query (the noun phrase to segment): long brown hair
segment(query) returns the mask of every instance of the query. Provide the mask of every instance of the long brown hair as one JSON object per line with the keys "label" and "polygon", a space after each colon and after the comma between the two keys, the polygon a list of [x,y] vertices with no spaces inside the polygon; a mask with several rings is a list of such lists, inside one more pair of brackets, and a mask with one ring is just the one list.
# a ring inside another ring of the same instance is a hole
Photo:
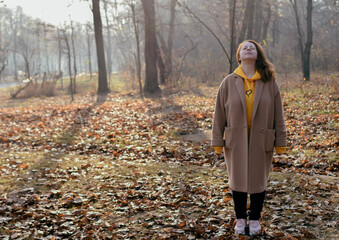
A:
{"label": "long brown hair", "polygon": [[265,55],[264,50],[260,44],[253,40],[246,40],[239,44],[236,54],[236,57],[239,64],[241,64],[240,57],[240,51],[242,47],[245,42],[250,42],[254,44],[256,48],[257,52],[257,59],[255,65],[256,70],[259,72],[262,78],[262,81],[267,82],[271,80],[275,80],[276,76],[274,71],[274,67],[272,63],[267,59]]}

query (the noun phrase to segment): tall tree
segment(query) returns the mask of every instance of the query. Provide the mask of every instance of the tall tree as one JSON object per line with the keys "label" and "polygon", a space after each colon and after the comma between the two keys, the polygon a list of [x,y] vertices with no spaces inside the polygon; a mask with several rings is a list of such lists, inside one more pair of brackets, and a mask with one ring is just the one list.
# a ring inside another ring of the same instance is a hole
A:
{"label": "tall tree", "polygon": [[48,39],[48,34],[50,30],[50,26],[45,23],[43,23],[43,31],[44,37],[43,35],[44,39],[43,37],[44,45],[45,59],[46,63],[45,61],[47,73],[50,73],[50,64],[48,48],[49,48],[48,43],[49,42]]}
{"label": "tall tree", "polygon": [[235,47],[236,49],[234,38],[235,40],[235,33],[234,35],[235,29],[235,16],[236,4],[236,0],[231,0],[229,3],[229,10],[230,24],[231,34],[230,39],[231,37],[230,46],[230,58],[229,63],[230,61],[229,73],[232,73],[236,67],[236,61],[234,57]]}
{"label": "tall tree", "polygon": [[239,36],[237,45],[238,45],[243,41],[247,39],[252,39],[253,37],[253,28],[254,14],[255,0],[247,0],[243,18],[242,25]]}
{"label": "tall tree", "polygon": [[111,43],[111,28],[109,20],[108,11],[108,7],[107,0],[104,0],[104,6],[106,25],[107,33],[106,50],[107,66],[107,68],[109,80],[109,83],[111,79],[112,67],[112,48]]}
{"label": "tall tree", "polygon": [[91,48],[91,36],[90,32],[92,31],[92,28],[89,22],[88,24],[87,22],[86,27],[86,31],[87,45],[87,49],[88,65],[88,69],[90,73],[90,79],[91,81],[93,76],[92,69],[92,65]]}
{"label": "tall tree", "polygon": [[75,38],[74,31],[73,21],[71,21],[71,40],[73,56],[73,71],[74,69],[73,76],[73,89],[75,94],[77,92],[76,87],[76,80],[77,70],[76,55],[74,39]]}
{"label": "tall tree", "polygon": [[3,39],[2,38],[3,34],[2,27],[2,20],[0,17],[0,82],[2,79],[2,73],[5,69],[8,64],[8,48],[9,44],[7,42],[3,43]]}
{"label": "tall tree", "polygon": [[297,28],[298,36],[298,41],[300,50],[302,67],[305,82],[310,80],[310,60],[312,41],[313,34],[312,27],[312,11],[313,7],[312,4],[312,0],[308,0],[307,3],[307,15],[306,19],[307,29],[306,42],[304,47],[304,42],[301,27],[298,11],[298,4],[297,6],[298,1],[296,0],[290,0],[291,4],[292,4],[295,15]]}
{"label": "tall tree", "polygon": [[100,11],[100,0],[92,0],[92,6],[93,18],[95,34],[96,46],[97,52],[98,72],[98,94],[104,94],[109,92],[109,88],[107,80],[107,75],[105,59],[104,44],[103,40],[102,23]]}
{"label": "tall tree", "polygon": [[[29,79],[34,75],[35,60],[38,52],[40,51],[37,48],[37,43],[39,43],[39,40],[38,40],[36,35],[32,35],[31,33],[32,29],[32,26],[37,26],[35,27],[39,28],[39,25],[33,23],[37,23],[32,20],[28,20],[26,21],[25,22],[25,26],[22,26],[21,34],[16,37],[17,39],[17,45],[16,49],[18,54],[21,55],[24,62],[25,70],[25,77]],[[33,31],[37,30],[33,28]]]}
{"label": "tall tree", "polygon": [[71,47],[69,41],[67,31],[65,26],[65,29],[62,30],[64,39],[66,46],[66,51],[68,62],[68,70],[70,81],[69,89],[71,94],[71,100],[74,101],[74,86],[73,81],[72,68],[71,51]]}
{"label": "tall tree", "polygon": [[61,41],[62,39],[60,33],[60,29],[58,26],[57,30],[58,40],[58,65],[59,75],[61,83],[61,89],[63,89],[63,76],[62,78],[63,73],[61,68],[62,56],[62,46]]}
{"label": "tall tree", "polygon": [[16,9],[14,17],[12,13],[9,19],[12,32],[12,38],[13,50],[12,48],[13,54],[13,67],[15,80],[18,80],[18,76],[17,57],[17,49],[18,45],[17,41],[18,37],[18,33],[19,33],[22,27],[22,18],[23,14],[22,12],[22,8],[18,6]]}
{"label": "tall tree", "polygon": [[253,39],[254,21],[255,4],[255,0],[247,0],[248,2],[249,13],[245,17],[247,24],[247,35],[246,39]]}
{"label": "tall tree", "polygon": [[157,94],[161,92],[158,84],[157,67],[157,51],[156,34],[155,15],[155,11],[154,0],[141,0],[144,12],[145,24],[145,52],[146,74],[144,88],[144,94]]}
{"label": "tall tree", "polygon": [[[172,62],[173,40],[174,36],[175,24],[174,26],[175,18],[175,11],[177,0],[171,0],[170,3],[170,14],[168,26],[168,31],[167,42],[165,41],[163,31],[157,31],[157,35],[159,40],[160,40],[161,45],[161,49],[163,53],[164,56],[161,55],[161,52],[159,47],[158,54],[158,62],[159,70],[163,69],[163,74],[160,73],[161,79],[161,83],[164,84],[166,79],[171,78],[173,65]],[[165,27],[161,25],[161,30],[165,29]]]}
{"label": "tall tree", "polygon": [[[262,6],[262,4],[263,0],[259,0],[261,1],[255,1],[254,20],[254,24],[253,29],[254,31],[252,39],[253,39],[258,42],[260,42],[262,39],[262,31],[264,14],[263,9],[264,11],[264,6]],[[266,0],[264,0],[265,3]]]}
{"label": "tall tree", "polygon": [[311,48],[313,41],[312,19],[312,8],[313,10],[312,0],[308,0],[307,5],[307,16],[306,20],[307,22],[307,40],[305,45],[304,54],[304,58],[303,63],[304,61],[303,67],[303,71],[305,80],[310,80],[310,62]]}
{"label": "tall tree", "polygon": [[135,33],[137,53],[136,58],[136,64],[137,76],[139,84],[140,94],[142,98],[143,95],[141,78],[141,66],[140,51],[140,47],[139,30],[138,23],[136,20],[135,5],[132,3],[130,3],[130,5],[132,12],[132,16],[134,31]]}

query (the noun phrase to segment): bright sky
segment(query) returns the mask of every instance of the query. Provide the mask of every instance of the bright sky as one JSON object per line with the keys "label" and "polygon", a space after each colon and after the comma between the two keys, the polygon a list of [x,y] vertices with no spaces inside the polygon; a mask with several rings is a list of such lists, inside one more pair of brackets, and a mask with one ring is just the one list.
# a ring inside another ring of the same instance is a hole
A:
{"label": "bright sky", "polygon": [[4,0],[4,3],[0,4],[1,8],[3,6],[14,9],[18,6],[21,6],[23,9],[23,13],[34,18],[38,18],[44,21],[55,25],[59,25],[59,23],[64,23],[66,20],[67,22],[71,19],[74,21],[84,23],[88,21],[92,21],[93,17],[90,8],[89,2],[91,2],[90,0],[86,1],[74,0]]}

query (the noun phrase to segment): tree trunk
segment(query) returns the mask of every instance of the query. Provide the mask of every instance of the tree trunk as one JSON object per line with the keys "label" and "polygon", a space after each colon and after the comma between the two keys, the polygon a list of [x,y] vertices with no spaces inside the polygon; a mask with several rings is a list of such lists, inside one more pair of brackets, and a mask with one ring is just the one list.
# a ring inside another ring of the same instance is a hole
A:
{"label": "tree trunk", "polygon": [[229,73],[232,73],[236,67],[236,61],[234,57],[235,48],[236,48],[234,39],[235,39],[234,33],[235,31],[235,14],[236,4],[236,0],[231,0],[229,3],[229,8],[230,24],[231,34],[230,39],[231,37],[230,48],[230,60]]}
{"label": "tree trunk", "polygon": [[19,87],[16,91],[10,90],[11,97],[14,99],[18,96],[18,94],[28,87],[33,81],[34,80],[29,80],[29,81],[25,86],[21,87]]}
{"label": "tree trunk", "polygon": [[157,65],[156,67],[157,62],[156,39],[155,13],[154,0],[141,0],[144,12],[145,24],[145,51],[146,75],[144,87],[144,93],[151,94],[157,94],[161,91],[158,84],[157,69]]}
{"label": "tree trunk", "polygon": [[301,57],[302,70],[303,68],[304,70],[304,63],[303,59],[304,59],[303,45],[303,41],[301,29],[299,17],[298,10],[297,1],[295,0],[290,0],[291,3],[293,7],[295,15],[297,28],[297,35],[299,46]]}
{"label": "tree trunk", "polygon": [[71,20],[71,39],[73,55],[73,71],[74,69],[73,76],[73,91],[74,93],[78,92],[76,90],[76,79],[77,71],[76,56],[74,40],[74,30],[73,23]]}
{"label": "tree trunk", "polygon": [[255,4],[255,0],[248,0],[249,12],[250,13],[246,16],[247,28],[247,39],[253,39],[254,20]]}
{"label": "tree trunk", "polygon": [[173,0],[171,1],[170,12],[169,33],[168,34],[168,44],[167,48],[168,52],[167,51],[165,60],[166,68],[166,74],[165,78],[167,78],[172,75],[172,68],[173,68],[172,63],[172,59],[173,41],[174,33],[175,9],[177,0]]}
{"label": "tree trunk", "polygon": [[49,49],[48,46],[47,34],[48,28],[47,30],[46,25],[44,22],[43,26],[44,30],[43,28],[44,32],[44,45],[45,57],[46,61],[47,73],[50,73],[49,55],[48,50]]}
{"label": "tree trunk", "polygon": [[37,30],[36,28],[36,34],[35,38],[36,36],[37,46],[37,50],[36,48],[38,59],[38,63],[37,70],[38,76],[41,76],[41,66],[42,62],[41,58],[42,60],[41,53],[41,41],[40,30],[40,26],[36,26]]}
{"label": "tree trunk", "polygon": [[93,73],[92,72],[91,52],[91,39],[90,32],[91,28],[89,24],[87,24],[86,27],[87,42],[87,46],[88,60],[88,67],[90,74],[90,80],[92,80]]}
{"label": "tree trunk", "polygon": [[18,8],[16,14],[15,20],[11,15],[10,22],[10,24],[12,32],[13,48],[13,56],[12,54],[13,59],[14,75],[15,80],[18,80],[18,73],[17,62],[16,53],[18,52],[17,49],[17,41],[18,27],[19,17],[22,17],[18,15],[22,15]]}
{"label": "tree trunk", "polygon": [[0,80],[1,82],[3,77],[2,73],[5,69],[8,64],[8,50],[6,45],[8,45],[5,42],[4,47],[2,43],[3,43],[2,35],[3,36],[2,26],[2,22],[0,18]]}
{"label": "tree trunk", "polygon": [[308,0],[307,5],[307,19],[306,17],[307,23],[307,40],[305,45],[304,56],[303,63],[304,61],[303,67],[304,79],[307,81],[311,80],[310,79],[310,60],[312,41],[313,34],[312,27],[312,8],[313,8],[312,4],[312,0]]}
{"label": "tree trunk", "polygon": [[92,0],[93,12],[93,18],[95,34],[96,46],[97,51],[98,67],[99,76],[98,77],[98,94],[104,94],[109,92],[109,89],[107,80],[107,76],[105,58],[104,47],[102,29],[102,24],[100,12],[99,1],[101,0]]}
{"label": "tree trunk", "polygon": [[161,51],[157,42],[156,43],[157,60],[157,63],[159,70],[160,84],[165,85],[166,72],[166,68]]}
{"label": "tree trunk", "polygon": [[30,65],[29,60],[27,55],[23,54],[22,56],[24,60],[25,64],[26,76],[27,79],[30,79],[31,75],[30,69]]}
{"label": "tree trunk", "polygon": [[112,65],[112,55],[111,38],[111,34],[109,22],[107,7],[107,0],[104,0],[104,6],[105,16],[107,32],[107,39],[106,46],[107,67],[108,75],[109,79],[109,83],[111,81]]}
{"label": "tree trunk", "polygon": [[268,1],[266,4],[266,17],[263,22],[263,29],[262,33],[261,40],[265,40],[267,37],[268,28],[270,23],[271,17],[271,3]]}
{"label": "tree trunk", "polygon": [[298,40],[301,56],[302,69],[305,82],[310,80],[310,60],[312,41],[312,34],[313,36],[312,27],[312,0],[308,0],[307,5],[307,15],[306,19],[307,23],[307,32],[305,48],[302,46],[304,46],[301,28],[298,12],[297,0],[290,0],[291,3],[293,7],[295,14],[297,28],[298,34]]}
{"label": "tree trunk", "polygon": [[245,40],[245,36],[247,31],[248,24],[247,23],[247,16],[249,15],[250,7],[250,3],[247,1],[245,10],[244,15],[242,22],[242,27],[241,25],[240,33],[238,39],[238,43],[235,45],[238,45]]}
{"label": "tree trunk", "polygon": [[276,46],[279,42],[279,35],[280,37],[279,33],[278,29],[279,29],[278,21],[276,18],[273,22],[272,31],[273,42],[273,46]]}
{"label": "tree trunk", "polygon": [[[253,39],[258,42],[260,42],[264,39],[262,39],[262,35],[263,23],[265,19],[265,17],[263,13],[263,9],[262,2],[263,0],[257,0],[259,1],[255,1],[254,21],[254,25],[253,29],[254,31],[253,35]],[[265,3],[267,1],[265,0],[264,0]]]}
{"label": "tree trunk", "polygon": [[136,21],[135,6],[132,4],[130,5],[132,12],[133,23],[136,40],[137,55],[136,56],[136,64],[137,76],[139,84],[140,96],[143,97],[142,85],[141,78],[141,66],[140,51],[140,47],[139,32],[138,25]]}
{"label": "tree trunk", "polygon": [[68,37],[66,31],[67,30],[63,30],[64,40],[66,44],[67,56],[68,62],[68,66],[70,82],[69,88],[70,90],[72,103],[74,100],[74,96],[73,85],[72,70],[71,51],[69,42]]}
{"label": "tree trunk", "polygon": [[59,28],[57,29],[58,35],[58,64],[59,74],[61,82],[61,89],[63,89],[63,81],[61,67],[62,53],[61,38],[60,34],[60,30]]}

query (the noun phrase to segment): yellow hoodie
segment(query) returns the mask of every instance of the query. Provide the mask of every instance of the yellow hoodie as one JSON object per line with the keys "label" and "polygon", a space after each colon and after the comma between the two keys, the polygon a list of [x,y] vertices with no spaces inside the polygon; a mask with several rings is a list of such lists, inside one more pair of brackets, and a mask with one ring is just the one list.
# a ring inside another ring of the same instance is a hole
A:
{"label": "yellow hoodie", "polygon": [[252,77],[253,78],[248,78],[244,72],[240,64],[239,67],[235,69],[234,73],[235,73],[244,79],[244,87],[246,98],[247,117],[248,133],[250,133],[251,128],[252,116],[254,99],[255,91],[255,81],[261,79],[261,76],[259,72],[257,70],[255,73]]}
{"label": "yellow hoodie", "polygon": [[[252,77],[253,78],[248,78],[244,72],[240,64],[235,70],[234,73],[238,75],[244,79],[244,89],[246,97],[247,120],[248,130],[248,135],[250,135],[251,126],[253,109],[255,90],[255,81],[261,79],[261,75],[257,70],[255,73]],[[286,148],[284,147],[275,147],[277,154],[284,153]],[[222,150],[222,147],[214,147],[217,154],[221,154]]]}

